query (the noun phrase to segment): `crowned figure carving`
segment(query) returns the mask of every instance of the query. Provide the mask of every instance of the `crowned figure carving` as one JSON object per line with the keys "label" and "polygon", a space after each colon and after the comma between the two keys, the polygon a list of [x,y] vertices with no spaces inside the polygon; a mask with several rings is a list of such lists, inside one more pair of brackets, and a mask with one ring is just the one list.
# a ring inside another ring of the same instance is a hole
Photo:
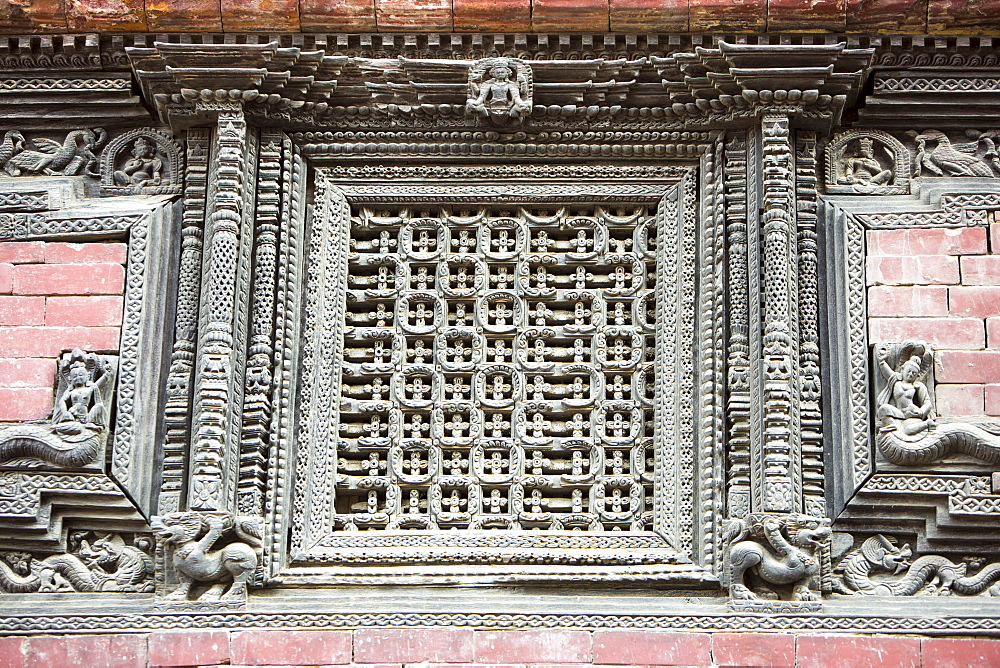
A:
{"label": "crowned figure carving", "polygon": [[466,108],[469,113],[497,124],[503,124],[520,121],[531,113],[533,86],[531,68],[519,59],[499,57],[482,59],[474,63],[470,69],[468,95]]}

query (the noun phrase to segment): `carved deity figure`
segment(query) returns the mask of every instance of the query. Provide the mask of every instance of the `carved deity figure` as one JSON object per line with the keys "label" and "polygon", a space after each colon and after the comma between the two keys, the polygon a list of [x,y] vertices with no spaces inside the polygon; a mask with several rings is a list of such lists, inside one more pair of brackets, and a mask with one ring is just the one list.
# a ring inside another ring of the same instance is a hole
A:
{"label": "carved deity figure", "polygon": [[114,183],[118,186],[158,186],[162,183],[163,161],[157,157],[154,145],[147,139],[139,136],[133,143],[130,158],[124,162],[120,169],[114,172]]}
{"label": "carved deity figure", "polygon": [[883,185],[892,181],[893,173],[891,169],[885,169],[875,156],[873,139],[869,137],[863,137],[858,140],[857,148],[853,157],[844,156],[841,160],[842,175],[839,180],[840,183],[848,185]]}
{"label": "carved deity figure", "polygon": [[532,107],[531,88],[526,66],[510,59],[490,59],[474,66],[470,72],[469,95],[467,102],[467,110],[484,118],[488,118],[496,122],[521,118],[529,113]]}
{"label": "carved deity figure", "polygon": [[98,356],[85,354],[79,348],[72,353],[68,364],[62,369],[67,384],[57,399],[53,410],[52,419],[55,430],[60,433],[80,433],[83,429],[99,430],[107,425],[107,413],[101,396],[103,386],[111,377],[105,366],[105,362]]}
{"label": "carved deity figure", "polygon": [[76,348],[59,362],[59,385],[50,420],[46,423],[21,423],[0,428],[0,463],[35,466],[43,463],[63,468],[73,468],[97,464],[108,436],[109,410],[116,371],[113,357],[90,354]]}
{"label": "carved deity figure", "polygon": [[880,349],[877,354],[879,369],[886,381],[886,386],[878,396],[876,411],[881,431],[893,431],[900,429],[906,434],[911,436],[936,426],[933,407],[928,389],[920,379],[925,375],[931,364],[931,352],[920,346],[912,348],[914,354],[910,355],[895,368],[888,363],[889,349]]}
{"label": "carved deity figure", "polygon": [[933,407],[933,384],[928,385],[923,382],[932,368],[933,354],[929,344],[911,341],[899,344],[882,344],[876,347],[875,359],[885,384],[877,394],[875,405],[879,428],[875,441],[883,456],[892,463],[906,465],[931,464],[951,455],[965,455],[987,463],[1000,463],[1000,422],[974,417],[936,418]]}

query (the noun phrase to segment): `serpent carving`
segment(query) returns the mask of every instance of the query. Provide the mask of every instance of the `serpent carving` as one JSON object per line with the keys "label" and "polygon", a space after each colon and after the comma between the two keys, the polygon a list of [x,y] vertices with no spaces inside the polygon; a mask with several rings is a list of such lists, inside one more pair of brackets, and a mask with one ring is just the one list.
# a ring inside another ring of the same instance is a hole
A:
{"label": "serpent carving", "polygon": [[93,463],[102,452],[107,437],[110,394],[115,376],[115,367],[112,358],[86,353],[78,348],[60,362],[60,385],[50,422],[46,424],[19,424],[0,429],[0,464],[20,459],[35,460],[66,468],[77,468]]}
{"label": "serpent carving", "polygon": [[[957,564],[946,558],[938,555],[924,555],[910,563],[912,552],[908,545],[898,545],[880,533],[865,540],[859,549],[845,560],[843,580],[847,590],[855,594],[881,596],[907,596],[915,594],[929,584],[935,585],[938,594],[978,595],[1000,579],[1000,564],[990,564],[971,577],[966,575],[967,567],[965,563]],[[990,588],[990,595],[998,595],[996,588]],[[898,578],[884,579],[887,573]],[[872,575],[883,579],[875,580]]]}
{"label": "serpent carving", "polygon": [[929,345],[918,342],[907,342],[902,344],[882,345],[876,350],[876,361],[886,384],[876,398],[876,413],[879,423],[876,444],[883,456],[890,462],[905,465],[929,464],[953,454],[965,454],[987,463],[1000,463],[1000,423],[941,422],[935,417],[930,391],[923,381],[926,377],[933,363],[933,354]]}

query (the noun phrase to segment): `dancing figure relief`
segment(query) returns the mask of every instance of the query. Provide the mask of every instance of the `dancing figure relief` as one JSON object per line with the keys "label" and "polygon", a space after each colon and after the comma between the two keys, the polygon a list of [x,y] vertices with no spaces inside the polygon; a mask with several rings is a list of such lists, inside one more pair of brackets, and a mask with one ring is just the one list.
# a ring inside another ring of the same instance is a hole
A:
{"label": "dancing figure relief", "polygon": [[932,390],[925,381],[933,364],[933,353],[929,345],[921,342],[908,342],[900,344],[883,344],[876,347],[875,356],[883,385],[877,395],[875,407],[878,425],[876,444],[883,456],[893,464],[916,465],[933,463],[951,455],[962,454],[987,463],[1000,463],[1000,423],[988,421],[971,422],[971,418],[939,418],[935,415]]}
{"label": "dancing figure relief", "polygon": [[48,465],[64,468],[77,468],[94,464],[102,452],[108,436],[110,405],[116,372],[115,357],[92,354],[77,349],[64,356],[59,365],[59,385],[50,420],[46,423],[22,423],[0,428],[0,465],[22,465],[32,467]]}

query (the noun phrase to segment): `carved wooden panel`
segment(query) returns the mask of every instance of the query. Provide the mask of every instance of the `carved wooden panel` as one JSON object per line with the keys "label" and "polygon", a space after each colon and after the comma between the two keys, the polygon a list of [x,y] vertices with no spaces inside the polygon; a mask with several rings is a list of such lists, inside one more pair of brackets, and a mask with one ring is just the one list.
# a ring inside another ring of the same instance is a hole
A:
{"label": "carved wooden panel", "polygon": [[692,184],[677,167],[622,168],[619,184],[605,178],[606,168],[510,168],[502,186],[476,169],[439,167],[447,185],[419,179],[416,171],[402,168],[333,168],[318,179],[308,266],[299,451],[292,526],[292,560],[328,565],[330,577],[365,577],[357,571],[337,574],[335,564],[410,565],[411,575],[435,563],[518,563],[519,577],[561,578],[551,567],[534,573],[525,564],[574,564],[577,577],[609,569],[621,577],[666,578],[691,582],[715,576],[677,561],[694,543],[694,400],[695,272],[679,270],[686,261],[693,268],[697,247]]}

